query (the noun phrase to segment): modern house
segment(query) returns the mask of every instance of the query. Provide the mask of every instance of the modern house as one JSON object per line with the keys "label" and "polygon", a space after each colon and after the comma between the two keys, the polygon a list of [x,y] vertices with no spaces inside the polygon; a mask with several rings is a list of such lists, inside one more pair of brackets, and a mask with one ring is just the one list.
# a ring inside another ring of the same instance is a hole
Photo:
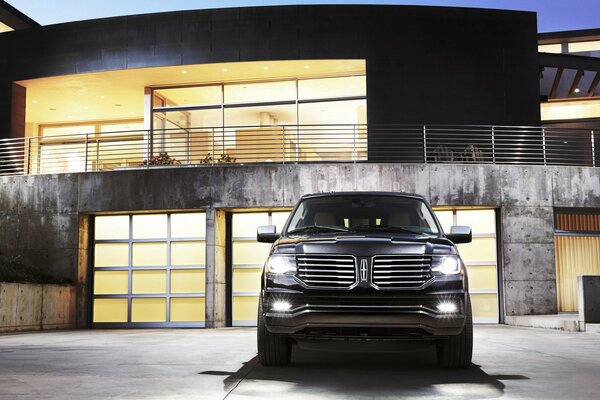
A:
{"label": "modern house", "polygon": [[256,241],[256,226],[271,223],[280,227],[301,194],[324,191],[371,190],[416,192],[429,199],[445,229],[454,224],[473,226],[474,242],[459,246],[468,268],[475,322],[503,323],[505,316],[565,312],[577,310],[576,275],[600,273],[600,30],[538,34],[535,13],[481,9],[403,6],[290,6],[235,8],[149,14],[40,26],[5,3],[0,4],[0,165],[0,253],[21,254],[27,262],[77,284],[77,327],[215,327],[255,325],[260,272],[269,247]]}

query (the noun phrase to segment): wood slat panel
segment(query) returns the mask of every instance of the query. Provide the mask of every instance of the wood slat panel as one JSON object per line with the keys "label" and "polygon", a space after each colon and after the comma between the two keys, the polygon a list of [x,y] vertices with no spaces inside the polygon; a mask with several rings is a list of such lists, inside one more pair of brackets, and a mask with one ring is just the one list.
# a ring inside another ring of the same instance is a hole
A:
{"label": "wood slat panel", "polygon": [[600,214],[580,214],[558,213],[556,215],[556,230],[568,231],[591,232],[600,232]]}

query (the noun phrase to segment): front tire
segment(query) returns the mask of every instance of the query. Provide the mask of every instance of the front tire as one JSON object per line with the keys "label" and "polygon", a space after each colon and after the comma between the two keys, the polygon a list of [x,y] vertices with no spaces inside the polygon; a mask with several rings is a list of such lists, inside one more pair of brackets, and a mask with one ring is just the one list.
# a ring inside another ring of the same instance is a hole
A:
{"label": "front tire", "polygon": [[437,348],[438,364],[444,368],[463,369],[467,368],[471,365],[473,344],[473,330],[472,311],[470,301],[467,301],[467,312],[465,325],[462,332],[458,335],[442,339]]}
{"label": "front tire", "polygon": [[257,342],[259,362],[264,366],[283,366],[288,365],[291,361],[291,339],[286,337],[269,332],[266,327],[263,312],[262,297],[259,301],[258,310],[257,333]]}

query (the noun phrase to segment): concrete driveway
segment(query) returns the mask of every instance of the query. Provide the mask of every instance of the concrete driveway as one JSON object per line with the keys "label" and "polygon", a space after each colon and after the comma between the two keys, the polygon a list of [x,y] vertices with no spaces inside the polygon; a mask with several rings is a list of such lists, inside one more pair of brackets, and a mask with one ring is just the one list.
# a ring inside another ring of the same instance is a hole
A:
{"label": "concrete driveway", "polygon": [[489,398],[528,399],[598,399],[600,395],[600,335],[500,326],[476,326],[474,365],[467,371],[449,371],[436,368],[434,351],[408,354],[336,353],[311,352],[294,349],[294,364],[287,368],[264,368],[257,364],[254,328],[232,328],[216,330],[94,330],[17,334],[0,336],[0,399],[284,399],[306,399],[391,398],[414,397],[426,399],[485,399]]}

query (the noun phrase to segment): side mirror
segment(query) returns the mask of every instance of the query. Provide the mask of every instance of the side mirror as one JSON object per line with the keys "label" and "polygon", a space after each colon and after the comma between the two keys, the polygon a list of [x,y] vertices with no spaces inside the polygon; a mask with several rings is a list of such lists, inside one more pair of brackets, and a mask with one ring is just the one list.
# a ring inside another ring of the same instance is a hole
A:
{"label": "side mirror", "polygon": [[449,234],[445,235],[449,240],[456,244],[465,243],[470,243],[472,240],[472,229],[468,226],[452,226]]}
{"label": "side mirror", "polygon": [[257,241],[265,243],[274,243],[280,236],[280,234],[276,233],[276,225],[267,225],[265,226],[259,226],[257,229]]}

